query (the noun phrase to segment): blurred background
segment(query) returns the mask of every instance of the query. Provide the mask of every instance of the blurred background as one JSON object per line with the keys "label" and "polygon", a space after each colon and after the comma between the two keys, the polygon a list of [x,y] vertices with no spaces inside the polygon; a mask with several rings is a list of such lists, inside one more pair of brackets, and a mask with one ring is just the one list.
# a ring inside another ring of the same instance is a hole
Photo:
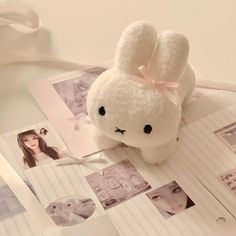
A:
{"label": "blurred background", "polygon": [[191,49],[190,58],[191,62],[197,70],[210,79],[220,80],[224,79],[229,80],[236,81],[236,0],[140,0],[103,0],[99,1],[93,0],[25,0],[20,2],[32,7],[38,13],[42,20],[43,27],[50,32],[51,48],[50,53],[61,58],[83,63],[94,64],[109,60],[113,58],[116,43],[123,29],[132,22],[138,20],[144,20],[153,23],[160,32],[167,29],[172,29],[180,32],[186,35],[190,41]]}

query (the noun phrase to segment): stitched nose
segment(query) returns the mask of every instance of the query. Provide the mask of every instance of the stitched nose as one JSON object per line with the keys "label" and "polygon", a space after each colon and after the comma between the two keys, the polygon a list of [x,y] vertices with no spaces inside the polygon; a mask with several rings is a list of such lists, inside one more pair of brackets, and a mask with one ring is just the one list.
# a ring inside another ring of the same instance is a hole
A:
{"label": "stitched nose", "polygon": [[117,132],[118,134],[118,132],[124,135],[124,134],[126,131],[127,130],[123,130],[117,127],[116,126],[115,132]]}

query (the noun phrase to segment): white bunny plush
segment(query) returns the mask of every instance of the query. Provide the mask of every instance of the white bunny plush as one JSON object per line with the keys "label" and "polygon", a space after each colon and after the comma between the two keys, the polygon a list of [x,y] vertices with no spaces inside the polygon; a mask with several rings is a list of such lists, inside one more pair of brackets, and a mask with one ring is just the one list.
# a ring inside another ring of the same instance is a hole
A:
{"label": "white bunny plush", "polygon": [[189,45],[187,39],[183,35],[170,31],[163,32],[158,36],[156,30],[151,24],[143,22],[135,22],[124,31],[118,44],[113,67],[107,70],[98,77],[89,90],[87,100],[87,108],[90,119],[95,127],[95,137],[98,144],[101,148],[109,148],[121,143],[139,148],[145,161],[155,164],[159,164],[168,158],[173,150],[177,139],[178,130],[182,115],[182,104],[186,97],[191,94],[195,83],[195,75],[187,62],[189,50]]}

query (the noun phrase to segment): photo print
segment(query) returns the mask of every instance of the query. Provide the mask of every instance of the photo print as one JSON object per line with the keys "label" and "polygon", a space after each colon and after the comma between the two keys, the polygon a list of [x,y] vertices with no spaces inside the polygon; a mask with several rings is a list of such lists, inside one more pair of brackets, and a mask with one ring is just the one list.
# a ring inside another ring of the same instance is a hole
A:
{"label": "photo print", "polygon": [[90,175],[86,176],[86,178],[90,186],[93,190],[104,208],[104,209],[108,209],[129,199],[151,188],[149,184],[131,163],[131,162],[127,160],[122,161],[112,165],[103,169],[103,175],[99,175],[98,173],[94,173]]}
{"label": "photo print", "polygon": [[236,168],[233,169],[219,176],[220,181],[227,187],[230,191],[231,192],[236,196]]}
{"label": "photo print", "polygon": [[88,91],[90,87],[94,81],[101,73],[105,71],[105,68],[96,67],[85,71],[87,72],[76,78],[61,81],[53,83],[53,86],[61,98],[65,103],[74,115],[74,116],[78,118],[82,116],[86,116],[87,115],[86,104],[86,99]]}
{"label": "photo print", "polygon": [[12,191],[4,181],[0,178],[0,220],[2,220],[6,218],[11,217],[17,214],[21,213],[25,211],[24,207],[22,206],[20,202]]}
{"label": "photo print", "polygon": [[63,227],[67,226],[71,226],[82,222],[89,218],[94,212],[96,207],[94,202],[92,199],[88,198],[75,196],[76,197],[67,197],[60,199],[57,200],[51,203],[46,207],[46,211],[50,216],[55,223],[56,224]]}
{"label": "photo print", "polygon": [[215,131],[214,133],[229,147],[232,151],[236,153],[236,122],[234,122],[222,128]]}
{"label": "photo print", "polygon": [[172,181],[172,182],[154,190],[150,192],[146,193],[147,196],[158,210],[161,214],[166,219],[183,211],[195,205],[193,202],[189,197],[177,183],[176,181]]}
{"label": "photo print", "polygon": [[16,161],[21,170],[23,170],[45,164],[65,157],[63,152],[66,148],[62,141],[60,137],[53,129],[48,122],[44,122],[28,127],[10,132],[1,135],[1,138]]}

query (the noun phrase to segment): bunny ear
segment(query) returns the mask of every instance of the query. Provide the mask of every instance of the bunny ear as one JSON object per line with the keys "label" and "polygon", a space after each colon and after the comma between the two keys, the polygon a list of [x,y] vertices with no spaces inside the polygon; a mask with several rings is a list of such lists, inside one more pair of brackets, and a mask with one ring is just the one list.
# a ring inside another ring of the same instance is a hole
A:
{"label": "bunny ear", "polygon": [[128,27],[123,33],[118,43],[116,53],[114,65],[115,68],[123,72],[130,74],[139,75],[138,67],[142,65],[146,65],[149,61],[153,51],[157,38],[157,33],[154,27],[150,24],[143,22],[135,22]]}
{"label": "bunny ear", "polygon": [[158,80],[163,80],[174,81],[178,80],[185,67],[188,57],[189,49],[189,45],[188,41],[184,35],[179,34],[172,31],[164,31],[160,36],[157,43],[156,47],[150,67],[151,74]]}

